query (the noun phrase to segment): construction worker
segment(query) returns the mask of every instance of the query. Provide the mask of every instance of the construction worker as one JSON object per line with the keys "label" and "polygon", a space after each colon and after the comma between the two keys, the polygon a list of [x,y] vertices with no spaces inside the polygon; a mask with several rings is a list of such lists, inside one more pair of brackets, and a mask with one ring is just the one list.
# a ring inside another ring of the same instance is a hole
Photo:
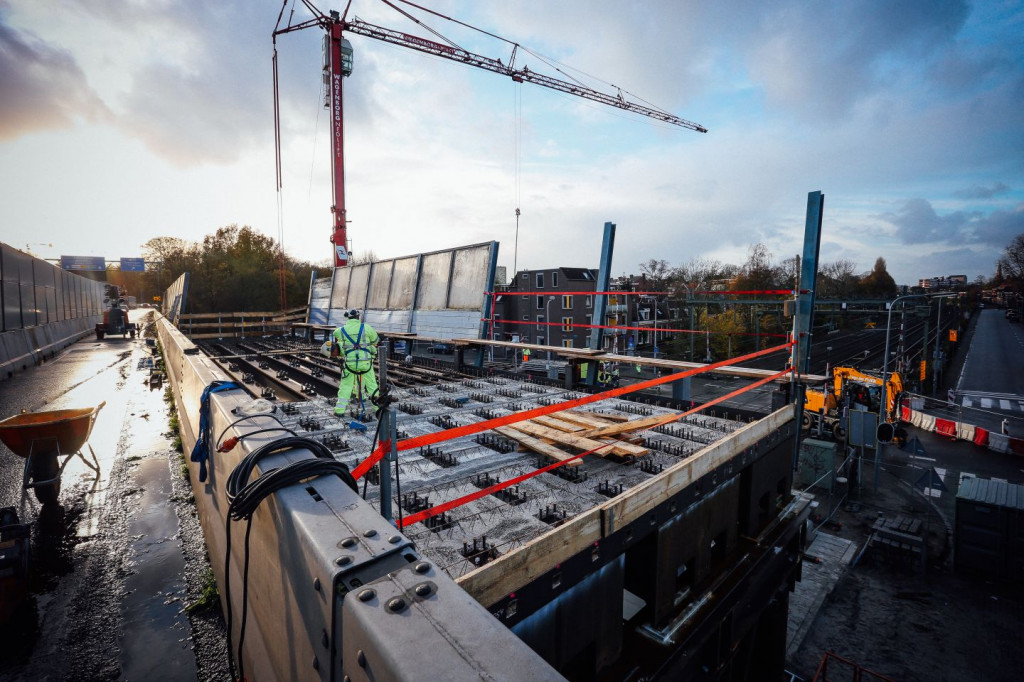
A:
{"label": "construction worker", "polygon": [[337,400],[334,410],[335,416],[343,416],[353,394],[357,395],[360,415],[364,412],[367,404],[378,393],[378,385],[373,366],[373,362],[377,353],[378,333],[368,324],[361,321],[359,311],[351,310],[344,315],[347,320],[344,326],[335,329],[330,340],[322,349],[322,353],[330,357],[339,359],[341,366],[341,377]]}
{"label": "construction worker", "polygon": [[596,379],[598,386],[603,387],[607,387],[610,382],[610,377],[605,362],[598,363],[598,369]]}

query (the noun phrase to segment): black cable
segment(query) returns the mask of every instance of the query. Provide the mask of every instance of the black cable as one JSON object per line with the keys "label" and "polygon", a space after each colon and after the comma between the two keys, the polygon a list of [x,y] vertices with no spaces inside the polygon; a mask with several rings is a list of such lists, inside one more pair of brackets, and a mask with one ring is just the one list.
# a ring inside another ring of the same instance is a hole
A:
{"label": "black cable", "polygon": [[243,579],[243,605],[238,646],[239,678],[244,682],[244,668],[243,647],[246,630],[247,618],[248,584],[248,578],[250,558],[250,553],[249,549],[252,524],[252,519],[250,516],[247,520],[244,542]]}
{"label": "black cable", "polygon": [[[238,679],[244,679],[244,663],[242,657],[242,648],[247,620],[247,610],[249,551],[249,539],[252,517],[261,502],[274,492],[307,479],[325,475],[336,475],[354,491],[358,493],[358,487],[347,466],[343,463],[335,460],[330,450],[322,443],[308,438],[293,436],[279,439],[255,449],[243,458],[232,470],[225,484],[225,492],[229,500],[228,515],[226,521],[225,582],[225,601],[227,609],[227,629],[229,666],[234,676],[235,664],[231,643],[233,621],[230,585],[231,532],[232,520],[247,520],[247,526],[244,544],[243,583],[243,600],[238,649]],[[249,479],[259,461],[270,455],[297,448],[305,448],[314,455],[314,459],[303,459],[263,473],[250,483]]]}
{"label": "black cable", "polygon": [[[380,411],[378,411],[377,418],[377,426],[371,443],[370,454],[375,452],[380,433],[381,427],[383,422],[380,418]],[[368,476],[363,476],[364,483],[362,497],[365,501],[368,488]]]}
{"label": "black cable", "polygon": [[219,447],[221,440],[228,430],[243,421],[258,417],[269,417],[278,423],[283,425],[279,418],[272,414],[266,413],[259,414],[249,415],[240,418],[227,425],[222,431],[215,442],[215,451]]}
{"label": "black cable", "polygon": [[269,427],[244,433],[232,438],[228,439],[214,449],[218,452],[228,452],[234,448],[237,444],[246,438],[257,435],[270,432],[279,432],[284,431],[294,437],[298,437],[298,434],[289,428],[282,425],[278,427]]}

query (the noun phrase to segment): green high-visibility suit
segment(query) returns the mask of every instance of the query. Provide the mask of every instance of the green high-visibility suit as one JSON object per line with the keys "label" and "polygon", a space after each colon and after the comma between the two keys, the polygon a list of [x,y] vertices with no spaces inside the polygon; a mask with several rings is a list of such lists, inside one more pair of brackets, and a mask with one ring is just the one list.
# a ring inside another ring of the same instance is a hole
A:
{"label": "green high-visibility suit", "polygon": [[337,402],[334,409],[335,415],[342,416],[355,392],[361,412],[367,410],[371,400],[378,391],[378,385],[373,366],[373,362],[377,353],[378,333],[369,325],[358,319],[348,319],[345,325],[334,330],[333,338],[339,348],[342,376],[340,381]]}

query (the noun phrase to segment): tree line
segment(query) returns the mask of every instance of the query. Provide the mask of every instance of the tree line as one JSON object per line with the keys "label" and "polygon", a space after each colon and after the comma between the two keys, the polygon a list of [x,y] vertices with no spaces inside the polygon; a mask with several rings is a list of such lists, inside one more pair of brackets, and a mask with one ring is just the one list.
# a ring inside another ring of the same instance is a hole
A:
{"label": "tree line", "polygon": [[148,269],[143,273],[108,271],[107,281],[121,285],[140,303],[151,302],[183,273],[189,272],[188,312],[197,313],[222,312],[276,311],[281,309],[279,290],[280,274],[283,265],[286,294],[285,309],[304,305],[308,298],[311,275],[314,270],[331,270],[331,265],[327,262],[315,264],[295,259],[285,254],[275,240],[249,227],[233,224],[218,229],[198,243],[167,235],[151,239],[142,246]]}
{"label": "tree line", "polygon": [[[685,294],[687,290],[762,290],[795,289],[799,278],[800,256],[794,256],[776,263],[770,250],[762,242],[749,246],[747,260],[740,266],[705,257],[696,257],[681,266],[672,266],[665,260],[652,258],[638,265],[647,284],[661,291],[671,291]],[[817,283],[817,298],[888,298],[898,294],[898,287],[888,271],[885,259],[879,256],[871,270],[859,273],[854,261],[843,259],[819,264]]]}

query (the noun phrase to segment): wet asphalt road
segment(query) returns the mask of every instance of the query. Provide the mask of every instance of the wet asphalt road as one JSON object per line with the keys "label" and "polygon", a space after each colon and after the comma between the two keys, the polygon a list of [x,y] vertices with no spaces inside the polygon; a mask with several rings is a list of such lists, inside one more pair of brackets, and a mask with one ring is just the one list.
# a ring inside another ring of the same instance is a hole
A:
{"label": "wet asphalt road", "polygon": [[1024,325],[1007,321],[1004,310],[990,308],[978,310],[979,316],[961,377],[958,382],[957,391],[974,391],[1018,395],[1024,395]]}
{"label": "wet asphalt road", "polygon": [[[21,492],[22,459],[0,444],[0,506],[15,505],[22,522],[32,522],[32,566],[29,597],[9,623],[0,627],[0,680],[227,679],[223,651],[223,627],[218,608],[188,615],[183,608],[200,596],[206,566],[204,545],[188,487],[180,473],[180,458],[167,434],[168,414],[162,388],[147,387],[148,370],[139,365],[152,355],[144,340],[88,337],[66,349],[57,359],[0,382],[0,418],[25,410],[38,411],[94,406],[105,400],[88,442],[100,461],[99,477],[78,460],[72,460],[64,471],[58,505],[41,506],[31,492]],[[152,314],[147,311],[132,311],[133,322]]]}

